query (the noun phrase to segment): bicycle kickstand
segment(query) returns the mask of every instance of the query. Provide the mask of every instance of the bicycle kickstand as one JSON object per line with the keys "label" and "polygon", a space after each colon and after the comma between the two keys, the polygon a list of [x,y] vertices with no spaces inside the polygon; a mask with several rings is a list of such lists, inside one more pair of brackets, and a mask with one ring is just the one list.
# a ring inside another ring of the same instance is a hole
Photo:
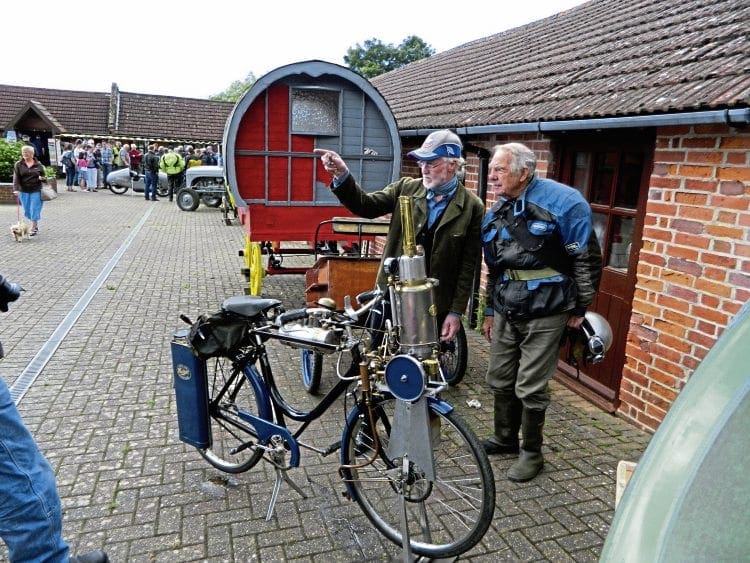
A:
{"label": "bicycle kickstand", "polygon": [[290,486],[299,493],[302,498],[308,498],[298,485],[291,480],[287,474],[286,470],[276,467],[275,466],[276,479],[273,487],[270,501],[266,517],[266,521],[268,521],[272,518],[275,508],[276,502],[282,481],[286,482]]}
{"label": "bicycle kickstand", "polygon": [[289,478],[287,471],[284,467],[285,463],[285,451],[283,447],[283,439],[275,437],[271,440],[274,450],[269,454],[274,467],[276,476],[266,517],[266,522],[272,518],[275,508],[275,506],[282,481],[286,482],[293,489],[303,498],[308,498],[300,487]]}

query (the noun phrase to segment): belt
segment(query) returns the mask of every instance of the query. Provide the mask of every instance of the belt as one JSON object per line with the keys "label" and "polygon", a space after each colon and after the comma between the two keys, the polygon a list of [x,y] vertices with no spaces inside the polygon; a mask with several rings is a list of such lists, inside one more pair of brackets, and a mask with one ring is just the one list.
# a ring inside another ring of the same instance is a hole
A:
{"label": "belt", "polygon": [[518,270],[506,269],[504,273],[506,279],[516,281],[525,281],[542,279],[561,275],[560,271],[548,267],[546,268],[531,270]]}

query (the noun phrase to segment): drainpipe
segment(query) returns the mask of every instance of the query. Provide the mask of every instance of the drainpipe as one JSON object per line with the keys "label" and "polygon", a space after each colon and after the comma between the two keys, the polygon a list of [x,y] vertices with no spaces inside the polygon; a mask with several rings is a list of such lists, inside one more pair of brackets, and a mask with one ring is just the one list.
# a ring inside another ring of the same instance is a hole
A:
{"label": "drainpipe", "polygon": [[[478,171],[477,194],[486,206],[487,191],[488,164],[491,152],[484,148],[467,143],[464,148],[466,152],[471,152],[477,155],[479,162]],[[480,287],[482,259],[480,258],[475,270],[469,302],[469,327],[474,330],[478,324],[478,317],[477,313],[480,301],[478,295]]]}

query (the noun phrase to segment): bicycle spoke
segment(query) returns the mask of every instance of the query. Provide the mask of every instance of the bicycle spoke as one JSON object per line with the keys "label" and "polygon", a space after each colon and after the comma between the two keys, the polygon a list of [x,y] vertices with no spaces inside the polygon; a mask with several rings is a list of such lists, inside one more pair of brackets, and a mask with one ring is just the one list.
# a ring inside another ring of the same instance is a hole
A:
{"label": "bicycle spoke", "polygon": [[[443,415],[431,410],[430,417],[440,417],[439,432],[432,445],[436,476],[433,482],[425,479],[423,470],[410,461],[403,470],[403,459],[388,459],[383,452],[388,451],[388,437],[393,411],[393,400],[377,404],[374,432],[359,420],[348,432],[346,453],[351,465],[356,466],[344,471],[345,479],[351,483],[357,501],[374,526],[395,543],[400,544],[404,535],[401,514],[405,509],[411,550],[416,554],[434,557],[456,556],[469,549],[479,541],[489,525],[494,508],[494,480],[490,466],[475,437],[461,420],[451,414]],[[372,463],[366,464],[373,456],[374,433],[378,439],[380,450]],[[402,508],[402,495],[405,502]]]}

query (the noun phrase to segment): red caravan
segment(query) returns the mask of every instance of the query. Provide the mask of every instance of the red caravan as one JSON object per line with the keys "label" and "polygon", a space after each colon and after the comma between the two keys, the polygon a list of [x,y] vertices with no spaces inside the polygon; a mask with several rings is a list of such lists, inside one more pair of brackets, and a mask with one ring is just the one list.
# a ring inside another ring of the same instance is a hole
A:
{"label": "red caravan", "polygon": [[354,176],[366,190],[373,191],[396,179],[400,170],[400,142],[395,120],[385,100],[369,82],[349,69],[327,62],[312,60],[279,67],[259,79],[239,101],[228,118],[224,139],[226,177],[240,218],[250,242],[277,241],[310,241],[319,223],[333,217],[351,215],[329,191],[330,175],[326,173],[314,149],[331,149],[342,155]]}

